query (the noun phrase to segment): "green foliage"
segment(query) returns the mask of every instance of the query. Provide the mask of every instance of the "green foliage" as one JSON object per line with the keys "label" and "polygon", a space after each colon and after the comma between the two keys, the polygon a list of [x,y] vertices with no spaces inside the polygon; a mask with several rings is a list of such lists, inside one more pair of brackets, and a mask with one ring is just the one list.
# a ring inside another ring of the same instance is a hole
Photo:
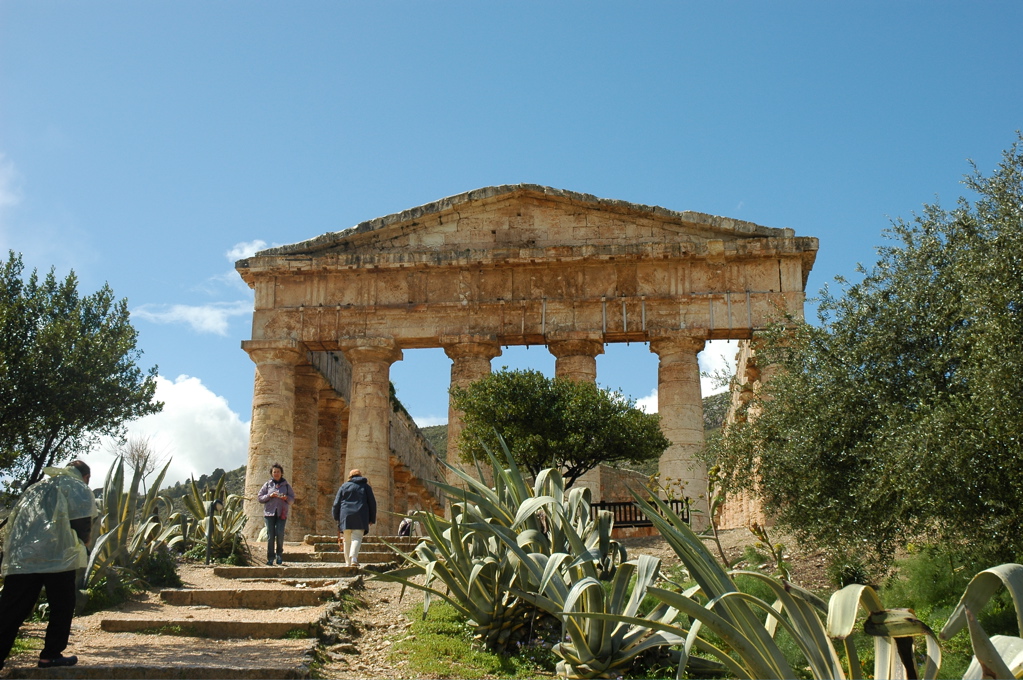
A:
{"label": "green foliage", "polygon": [[863,560],[854,555],[834,555],[828,563],[826,573],[829,581],[839,587],[843,587],[854,584],[868,585],[872,583],[871,575]]}
{"label": "green foliage", "polygon": [[157,494],[170,462],[165,465],[146,494],[139,493],[142,476],[142,470],[135,470],[127,487],[125,483],[124,459],[119,457],[108,472],[99,503],[99,516],[93,531],[97,538],[91,552],[88,566],[80,575],[79,589],[90,593],[90,607],[100,608],[99,602],[117,600],[144,578],[141,572],[143,567],[150,564],[155,553],[175,545],[181,538],[177,526],[164,526],[158,515],[159,503],[167,503]]}
{"label": "green foliage", "polygon": [[453,406],[464,413],[459,449],[462,461],[487,460],[486,450],[498,450],[498,435],[506,442],[517,463],[534,477],[547,467],[561,471],[569,486],[581,475],[600,464],[615,465],[627,462],[637,464],[658,458],[670,444],[661,432],[657,415],[645,413],[634,407],[634,402],[619,393],[603,390],[591,383],[547,378],[535,370],[505,370],[491,374],[465,388],[452,387]]}
{"label": "green foliage", "polygon": [[889,578],[885,584],[886,599],[898,606],[919,608],[952,607],[958,600],[974,574],[981,570],[982,566],[968,554],[948,546],[934,545],[912,545],[908,555],[897,562],[897,577]]}
{"label": "green foliage", "polygon": [[961,545],[987,564],[1023,558],[1023,476],[1018,463],[1023,457],[1023,357],[1023,285],[1023,137],[1019,138],[990,177],[975,171],[964,180],[976,200],[961,199],[951,211],[930,204],[911,221],[895,220],[875,265],[855,285],[840,280],[840,296],[825,288],[818,303],[819,326],[793,324],[775,327],[760,336],[757,347],[758,363],[780,369],[747,406],[757,416],[741,419],[710,449],[731,489],[761,495],[768,509],[801,540],[842,553],[861,554],[879,574],[889,565],[896,548],[925,535],[928,541]]}
{"label": "green foliage", "polygon": [[112,608],[130,599],[137,590],[133,582],[129,582],[125,579],[111,573],[107,571],[108,575],[91,580],[85,590],[87,597],[87,602],[81,614],[88,614]]}
{"label": "green foliage", "polygon": [[528,643],[516,647],[511,654],[502,655],[481,649],[473,643],[472,628],[452,605],[440,603],[431,607],[426,615],[420,616],[412,609],[408,615],[413,621],[407,637],[395,645],[391,656],[392,660],[400,659],[408,662],[408,671],[411,677],[456,678],[466,679],[496,677],[507,678],[524,678],[551,677],[554,665],[549,643]]}
{"label": "green foliage", "polygon": [[180,529],[184,525],[187,545],[192,546],[185,554],[190,557],[205,560],[208,533],[210,537],[211,558],[217,561],[243,566],[249,564],[248,546],[241,533],[248,519],[243,507],[244,498],[237,494],[226,494],[227,475],[221,475],[214,487],[201,489],[194,479],[190,485],[190,493],[182,498],[188,513],[173,513],[167,522]]}
{"label": "green foliage", "polygon": [[451,520],[445,520],[425,511],[416,514],[430,540],[420,542],[411,554],[402,553],[407,567],[377,576],[381,579],[395,581],[425,591],[424,610],[428,610],[434,596],[445,600],[470,622],[478,639],[491,651],[504,653],[519,646],[527,637],[544,611],[553,616],[559,608],[548,599],[540,600],[534,596],[547,559],[560,567],[557,585],[579,578],[610,578],[619,566],[625,551],[611,538],[612,514],[603,510],[592,519],[588,488],[566,490],[562,476],[554,469],[546,469],[529,485],[501,440],[508,466],[504,467],[488,452],[494,484],[493,488],[456,469],[465,485],[461,488],[438,483],[451,502]]}
{"label": "green foliage", "polygon": [[159,545],[156,549],[151,551],[140,559],[137,568],[139,577],[151,587],[181,588],[183,583],[177,572],[177,562],[175,557],[165,545]]}
{"label": "green foliage", "polygon": [[142,353],[136,349],[137,331],[131,326],[126,300],[116,300],[108,285],[91,295],[82,297],[77,291],[78,281],[74,273],[59,281],[53,269],[41,279],[35,270],[24,280],[22,257],[11,251],[7,260],[0,267],[0,471],[13,480],[20,479],[26,486],[41,479],[43,467],[54,465],[90,449],[100,435],[121,436],[125,421],[160,411],[163,404],[154,401],[156,368],[144,373],[135,365]]}

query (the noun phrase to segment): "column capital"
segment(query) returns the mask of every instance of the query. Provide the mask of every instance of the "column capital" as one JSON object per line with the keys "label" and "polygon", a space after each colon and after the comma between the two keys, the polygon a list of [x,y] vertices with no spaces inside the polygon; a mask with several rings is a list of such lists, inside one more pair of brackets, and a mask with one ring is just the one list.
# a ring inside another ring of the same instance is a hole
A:
{"label": "column capital", "polygon": [[559,359],[566,357],[578,356],[593,357],[604,353],[604,344],[601,339],[579,338],[573,338],[569,339],[548,339],[547,348],[550,353]]}
{"label": "column capital", "polygon": [[439,342],[448,357],[454,361],[459,359],[477,357],[489,361],[503,354],[500,345],[495,336],[485,335],[459,335],[455,336],[440,336]]}
{"label": "column capital", "polygon": [[402,352],[392,338],[371,337],[367,338],[342,338],[338,340],[338,344],[345,357],[353,364],[362,362],[383,361],[390,364],[403,358]]}
{"label": "column capital", "polygon": [[705,348],[706,338],[702,335],[696,335],[690,332],[680,331],[667,331],[650,340],[650,351],[662,357],[683,352],[692,352],[697,354]]}
{"label": "column capital", "polygon": [[241,342],[241,348],[248,353],[251,359],[257,364],[268,363],[291,365],[298,365],[306,359],[306,350],[301,344],[293,340],[246,340]]}

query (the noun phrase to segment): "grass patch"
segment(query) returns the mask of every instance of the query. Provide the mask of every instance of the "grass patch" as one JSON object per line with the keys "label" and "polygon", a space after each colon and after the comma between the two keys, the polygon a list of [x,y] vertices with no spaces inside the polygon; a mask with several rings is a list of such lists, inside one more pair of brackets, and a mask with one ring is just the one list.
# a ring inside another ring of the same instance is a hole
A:
{"label": "grass patch", "polygon": [[480,649],[473,641],[471,630],[455,609],[446,603],[432,603],[425,620],[421,615],[421,607],[415,606],[406,613],[414,622],[409,631],[410,637],[396,644],[391,656],[392,661],[408,661],[403,673],[413,677],[456,678],[474,680],[495,676],[503,678],[552,678],[554,658],[548,649],[523,647],[515,656],[504,656]]}
{"label": "grass patch", "polygon": [[19,654],[26,653],[35,650],[42,650],[44,643],[42,638],[18,636],[15,640],[11,650],[9,654],[9,658]]}
{"label": "grass patch", "polygon": [[346,615],[350,615],[357,610],[369,606],[357,595],[349,590],[344,590],[338,594],[333,599],[335,603],[334,608],[336,611]]}
{"label": "grass patch", "polygon": [[310,633],[304,629],[297,628],[287,631],[282,638],[287,639],[295,640],[300,639],[306,639],[311,637]]}

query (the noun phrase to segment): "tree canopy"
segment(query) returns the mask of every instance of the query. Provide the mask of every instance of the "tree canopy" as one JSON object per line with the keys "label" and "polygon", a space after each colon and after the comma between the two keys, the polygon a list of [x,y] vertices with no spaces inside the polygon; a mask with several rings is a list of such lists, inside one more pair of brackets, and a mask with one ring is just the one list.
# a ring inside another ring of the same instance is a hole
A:
{"label": "tree canopy", "polygon": [[41,478],[43,468],[67,460],[88,450],[100,435],[121,436],[125,421],[162,410],[162,403],[154,401],[156,366],[145,373],[135,365],[142,352],[136,348],[137,332],[131,325],[126,300],[117,300],[107,284],[91,295],[79,296],[77,276],[73,272],[60,281],[52,270],[42,279],[35,270],[25,279],[22,258],[12,251],[0,268],[0,472],[30,484]]}
{"label": "tree canopy", "polygon": [[860,268],[862,280],[855,284],[839,279],[840,295],[824,289],[818,302],[819,325],[781,324],[758,338],[758,362],[782,368],[748,406],[751,416],[731,426],[708,452],[721,466],[730,486],[759,494],[778,519],[804,540],[873,558],[875,564],[886,565],[899,545],[928,538],[993,560],[1010,561],[1023,557],[1023,305],[1023,140],[1020,136],[991,176],[985,177],[975,167],[963,182],[975,195],[973,203],[962,197],[951,211],[929,204],[909,221],[895,220],[873,269]]}
{"label": "tree canopy", "polygon": [[466,462],[486,458],[485,448],[498,452],[497,432],[501,435],[518,463],[534,475],[546,468],[553,467],[561,471],[569,486],[581,475],[601,464],[615,465],[627,462],[635,464],[658,458],[670,444],[660,431],[658,415],[645,413],[635,407],[635,402],[616,392],[601,389],[592,383],[546,378],[542,373],[532,370],[502,370],[463,388],[453,387],[451,391],[455,408],[463,412],[463,427],[458,445],[461,458]]}

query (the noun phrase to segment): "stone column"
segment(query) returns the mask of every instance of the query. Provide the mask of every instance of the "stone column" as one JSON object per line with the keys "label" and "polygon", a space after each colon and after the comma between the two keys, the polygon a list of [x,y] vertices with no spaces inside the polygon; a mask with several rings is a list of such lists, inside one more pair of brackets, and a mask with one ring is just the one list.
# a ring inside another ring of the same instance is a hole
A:
{"label": "stone column", "polygon": [[343,478],[347,480],[348,470],[359,468],[373,488],[377,504],[377,525],[371,530],[378,535],[394,535],[397,527],[390,513],[393,507],[389,433],[391,409],[389,389],[389,369],[392,362],[402,359],[402,353],[391,339],[370,338],[354,341],[342,341],[342,349],[352,366],[352,377],[346,459]]}
{"label": "stone column", "polygon": [[669,479],[683,481],[685,495],[693,499],[692,510],[691,523],[695,531],[709,526],[706,494],[707,480],[706,464],[696,456],[704,446],[704,431],[700,373],[697,358],[705,343],[705,339],[682,334],[674,334],[651,339],[650,350],[659,356],[658,381],[658,409],[662,431],[672,444],[660,457],[659,468],[662,485]]}
{"label": "stone column", "polygon": [[596,383],[596,356],[604,353],[603,341],[598,337],[556,339],[549,341],[547,346],[549,351],[556,357],[555,377],[584,382]]}
{"label": "stone column", "polygon": [[334,535],[336,528],[331,513],[333,500],[342,480],[343,445],[342,419],[346,410],[345,402],[330,388],[321,389],[319,403],[318,442],[318,481],[315,523],[315,533],[321,535]]}
{"label": "stone column", "polygon": [[[549,340],[547,348],[556,357],[555,377],[580,382],[596,383],[596,356],[605,352],[601,337],[588,335],[584,337],[571,337]],[[586,487],[590,488],[592,501],[600,501],[602,497],[600,470],[599,465],[580,476],[573,482],[573,486]]]}
{"label": "stone column", "polygon": [[255,341],[251,340],[242,342],[242,347],[256,364],[252,415],[245,488],[245,512],[250,519],[245,528],[245,537],[254,541],[262,527],[263,506],[257,500],[257,492],[270,477],[270,467],[275,460],[288,470],[292,469],[294,443],[295,367],[305,361],[306,353],[296,341]]}
{"label": "stone column", "polygon": [[318,452],[319,398],[323,380],[316,369],[310,365],[301,365],[295,369],[295,395],[293,460],[290,468],[286,468],[286,476],[291,483],[296,495],[296,501],[292,507],[286,527],[286,539],[290,541],[301,541],[305,535],[314,533],[318,501]]}
{"label": "stone column", "polygon": [[[491,360],[501,354],[501,349],[495,338],[488,336],[456,336],[441,338],[441,343],[448,357],[452,360],[450,386],[464,388],[473,382],[488,376],[491,372]],[[449,414],[447,434],[447,446],[446,459],[449,465],[465,470],[459,458],[458,441],[463,428],[462,413],[455,409],[449,397]],[[449,471],[447,480],[450,485],[459,486],[463,483],[461,479]]]}

